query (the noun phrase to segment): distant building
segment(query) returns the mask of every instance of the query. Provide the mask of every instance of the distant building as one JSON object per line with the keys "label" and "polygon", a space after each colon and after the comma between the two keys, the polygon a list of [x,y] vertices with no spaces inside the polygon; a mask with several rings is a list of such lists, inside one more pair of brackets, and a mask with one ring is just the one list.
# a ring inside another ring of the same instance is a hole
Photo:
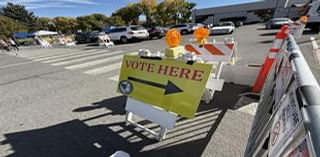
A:
{"label": "distant building", "polygon": [[295,6],[307,3],[310,1],[308,0],[264,0],[255,2],[242,4],[226,6],[208,8],[200,9],[195,9],[192,13],[192,22],[197,23],[216,24],[222,21],[231,21],[236,22],[240,21],[244,23],[251,23],[264,21],[259,15],[261,14],[270,13],[272,17],[288,17],[294,19],[299,18],[300,14],[300,10]]}

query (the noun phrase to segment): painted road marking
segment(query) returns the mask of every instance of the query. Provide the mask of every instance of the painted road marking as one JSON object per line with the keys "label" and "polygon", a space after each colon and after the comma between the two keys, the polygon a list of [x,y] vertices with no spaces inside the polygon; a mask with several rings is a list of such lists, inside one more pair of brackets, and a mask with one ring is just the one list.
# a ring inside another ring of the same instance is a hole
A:
{"label": "painted road marking", "polygon": [[[34,61],[43,61],[47,60],[56,59],[63,57],[66,57],[74,55],[87,54],[89,53],[87,52],[75,51],[77,52],[71,52],[60,54],[55,55],[47,57],[42,57],[38,59],[34,59]],[[93,54],[95,53],[91,53],[89,54]]]}
{"label": "painted road marking", "polygon": [[98,54],[106,54],[106,53],[99,51],[92,53],[79,54],[66,57],[59,58],[55,59],[48,60],[46,61],[42,61],[42,63],[51,63],[55,62],[64,61],[70,59],[81,57],[83,57],[90,56]]}
{"label": "painted road marking", "polygon": [[[91,61],[85,63],[69,66],[64,68],[67,69],[72,70],[79,69],[92,66],[97,65],[104,63],[118,61],[116,60],[121,60],[123,57],[123,55],[117,55],[119,56],[115,56],[107,58]],[[136,52],[132,52],[134,53],[129,53],[132,54],[136,54]]]}
{"label": "painted road marking", "polygon": [[114,70],[120,69],[121,63],[122,62],[118,62],[118,63],[111,64],[107,66],[100,67],[95,69],[89,70],[84,72],[85,74],[96,75],[104,73],[110,72]]}
{"label": "painted road marking", "polygon": [[76,59],[66,61],[60,62],[58,62],[50,65],[57,66],[58,66],[70,64],[74,63],[88,60],[93,59],[97,59],[101,57],[105,57],[115,54],[123,52],[124,51],[115,51],[117,52],[109,53],[105,53],[101,54],[88,57]]}

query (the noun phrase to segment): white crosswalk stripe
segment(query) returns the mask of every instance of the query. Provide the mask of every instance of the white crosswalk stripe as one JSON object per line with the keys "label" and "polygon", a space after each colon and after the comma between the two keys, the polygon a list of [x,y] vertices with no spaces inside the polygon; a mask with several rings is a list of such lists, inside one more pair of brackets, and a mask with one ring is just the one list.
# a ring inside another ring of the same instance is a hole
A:
{"label": "white crosswalk stripe", "polygon": [[[34,60],[34,59],[38,59],[46,57],[56,56],[59,55],[66,54],[66,50],[61,50],[57,52],[56,51],[48,51],[51,52],[51,53],[48,53],[46,50],[46,52],[39,55],[35,55],[27,54],[22,56],[22,57]],[[88,50],[82,51],[84,53],[88,53],[96,51],[97,50],[92,49]],[[72,53],[77,50],[73,50],[73,51],[70,52]],[[52,53],[53,52],[53,55]]]}
{"label": "white crosswalk stripe", "polygon": [[94,75],[96,75],[104,73],[110,72],[114,70],[120,69],[121,63],[122,62],[118,62],[118,63],[111,64],[109,65],[94,69],[86,71],[83,73]]}
{"label": "white crosswalk stripe", "polygon": [[119,79],[119,75],[114,75],[116,76],[109,77],[109,80],[116,81],[120,80]]}
{"label": "white crosswalk stripe", "polygon": [[55,62],[62,61],[69,59],[71,59],[79,57],[91,56],[97,54],[107,54],[100,51],[97,52],[91,53],[78,54],[69,56],[58,57],[60,58],[47,60],[44,61],[40,59],[41,60],[34,60],[37,61],[42,61],[42,63],[51,63]]}
{"label": "white crosswalk stripe", "polygon": [[[107,58],[96,60],[80,64],[69,66],[64,68],[66,69],[75,70],[75,69],[79,69],[92,66],[102,64],[100,63],[110,62],[108,63],[113,62],[119,60],[121,60],[123,56],[121,55],[117,55],[119,56],[115,56]],[[135,52],[133,53],[129,53],[131,54],[135,54]]]}
{"label": "white crosswalk stripe", "polygon": [[43,61],[47,60],[60,58],[62,57],[66,57],[74,55],[87,54],[88,54],[88,52],[84,52],[76,51],[78,52],[73,52],[65,54],[66,53],[51,56],[45,57],[40,57],[33,60],[36,61]]}
{"label": "white crosswalk stripe", "polygon": [[[100,54],[88,57],[76,59],[66,61],[54,63],[50,65],[58,66],[70,64],[74,63],[88,60],[93,59],[98,59],[102,57],[106,57],[112,55],[112,53],[103,53],[105,54]],[[119,53],[118,51],[117,53]]]}
{"label": "white crosswalk stripe", "polygon": [[134,55],[138,52],[132,52],[128,53],[120,50],[111,52],[110,49],[106,49],[100,50],[102,49],[89,50],[85,51],[80,49],[79,50],[74,49],[68,50],[61,52],[57,50],[46,50],[46,53],[41,54],[39,53],[34,53],[34,55],[29,54],[27,55],[21,55],[22,58],[31,59],[27,62],[38,62],[55,66],[59,66],[65,69],[70,70],[76,70],[85,74],[92,75],[97,75],[104,74],[111,75],[109,79],[113,81],[117,81],[119,77],[119,72],[121,65],[122,59],[124,54]]}

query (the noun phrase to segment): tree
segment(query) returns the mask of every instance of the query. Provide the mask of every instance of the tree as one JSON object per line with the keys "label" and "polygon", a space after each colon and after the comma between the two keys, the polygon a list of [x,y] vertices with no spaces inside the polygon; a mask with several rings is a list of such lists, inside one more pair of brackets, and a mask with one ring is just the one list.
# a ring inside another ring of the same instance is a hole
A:
{"label": "tree", "polygon": [[121,17],[117,16],[110,16],[112,17],[108,17],[107,20],[107,25],[112,26],[121,26],[125,24],[125,23],[122,19]]}
{"label": "tree", "polygon": [[95,19],[95,25],[94,27],[101,29],[105,28],[107,24],[108,20],[108,17],[103,14],[95,13],[90,15]]}
{"label": "tree", "polygon": [[261,18],[263,21],[267,21],[272,18],[274,11],[274,9],[265,9],[261,10],[258,10],[254,12],[254,14]]}
{"label": "tree", "polygon": [[86,16],[81,16],[76,18],[77,24],[78,24],[77,28],[83,31],[88,31],[92,30],[101,29],[100,27],[99,29],[98,23],[94,17],[95,16],[88,15]]}
{"label": "tree", "polygon": [[131,24],[138,24],[139,22],[139,17],[142,13],[142,11],[140,5],[137,3],[131,4],[133,3],[129,3],[126,7],[121,8],[112,14],[112,16],[117,16],[121,18],[125,23],[126,24],[130,25]]}
{"label": "tree", "polygon": [[70,33],[74,31],[75,31],[77,24],[76,19],[69,17],[56,17],[51,21],[54,23],[55,31],[59,31],[63,33]]}
{"label": "tree", "polygon": [[184,0],[165,0],[160,3],[157,6],[155,14],[155,18],[160,25],[168,25],[180,23],[185,23],[190,22],[190,18],[192,13],[192,9],[197,5],[195,3],[187,2]]}
{"label": "tree", "polygon": [[0,35],[3,36],[10,36],[12,33],[17,32],[25,32],[29,29],[27,27],[20,23],[12,19],[5,16],[0,15],[0,24],[1,22],[0,29]]}
{"label": "tree", "polygon": [[163,2],[162,2],[157,5],[155,15],[154,13],[154,18],[157,19],[157,24],[160,25],[165,26],[173,23],[173,19],[171,17],[173,16],[168,12],[170,12],[170,8],[168,4],[169,3]]}
{"label": "tree", "polygon": [[2,15],[12,19],[28,26],[30,30],[32,30],[36,29],[36,26],[37,18],[34,14],[34,13],[29,11],[22,5],[10,3],[7,3],[7,5],[1,8],[0,13],[0,15]]}
{"label": "tree", "polygon": [[146,16],[146,23],[149,24],[150,24],[155,21],[155,18],[152,18],[155,16],[153,16],[157,9],[157,0],[140,0],[140,4],[139,2],[141,9],[142,13]]}
{"label": "tree", "polygon": [[37,19],[37,25],[39,30],[50,30],[50,23],[51,19],[47,17],[41,17]]}
{"label": "tree", "polygon": [[190,18],[192,13],[192,8],[193,10],[196,5],[196,3],[188,2],[184,2],[180,4],[179,9],[180,16],[179,21],[181,23],[185,23],[190,22]]}
{"label": "tree", "polygon": [[190,22],[190,17],[192,13],[192,9],[196,6],[196,4],[191,2],[187,2],[184,0],[164,0],[164,2],[168,7],[168,13],[171,17],[174,20],[175,24],[180,23]]}

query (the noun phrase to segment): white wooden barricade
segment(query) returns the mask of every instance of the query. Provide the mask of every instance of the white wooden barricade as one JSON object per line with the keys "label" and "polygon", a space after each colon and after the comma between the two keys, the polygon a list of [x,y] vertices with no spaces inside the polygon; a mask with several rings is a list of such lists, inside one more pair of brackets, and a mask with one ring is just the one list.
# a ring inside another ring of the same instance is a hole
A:
{"label": "white wooden barricade", "polygon": [[[164,110],[159,107],[154,106],[128,97],[125,110],[127,111],[126,116],[126,120],[127,124],[130,124],[135,126],[155,136],[156,139],[160,141],[164,139],[165,139],[166,134],[168,129],[173,129],[175,125],[176,121],[178,115],[174,113],[170,112]],[[141,125],[134,121],[133,116],[137,115],[150,121],[161,126],[159,127],[161,128],[159,133],[157,133]]]}

